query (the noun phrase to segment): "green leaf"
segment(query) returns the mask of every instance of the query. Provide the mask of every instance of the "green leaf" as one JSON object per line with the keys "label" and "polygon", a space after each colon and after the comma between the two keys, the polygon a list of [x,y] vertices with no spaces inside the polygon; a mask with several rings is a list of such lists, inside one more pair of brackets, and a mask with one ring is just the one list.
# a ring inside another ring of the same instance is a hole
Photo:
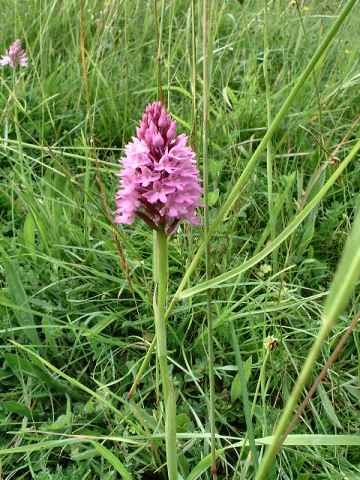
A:
{"label": "green leaf", "polygon": [[193,430],[194,426],[189,416],[185,413],[181,413],[177,415],[176,416],[176,430],[179,434],[181,432],[184,433]]}
{"label": "green leaf", "polygon": [[[242,387],[240,375],[241,374],[237,373],[234,378],[231,387],[231,402],[233,403],[238,399],[239,399],[241,395]],[[244,368],[246,381],[247,383],[251,375],[252,363],[252,357],[249,357],[244,364]]]}
{"label": "green leaf", "polygon": [[69,423],[69,419],[67,415],[63,414],[58,417],[55,422],[41,425],[41,430],[45,432],[66,432],[71,426],[71,420]]}
{"label": "green leaf", "polygon": [[324,408],[326,414],[329,419],[334,426],[339,429],[342,429],[342,426],[337,416],[334,408],[330,400],[328,395],[323,386],[323,385],[320,384],[318,388],[319,395],[321,399],[323,408]]}
{"label": "green leaf", "polygon": [[209,207],[213,207],[217,202],[219,198],[219,189],[217,189],[209,193],[208,196],[208,205]]}
{"label": "green leaf", "polygon": [[2,402],[1,406],[3,407],[5,411],[12,413],[15,413],[24,417],[28,417],[31,418],[32,414],[30,409],[26,406],[15,401],[9,400],[11,401],[8,401]]}
{"label": "green leaf", "polygon": [[33,377],[42,382],[48,386],[54,388],[56,391],[63,392],[67,390],[65,385],[64,385],[58,380],[52,377],[44,368],[42,364],[35,359],[31,362],[24,358],[19,355],[8,353],[3,354],[6,363],[10,368],[16,377],[21,380],[25,374]]}
{"label": "green leaf", "polygon": [[54,432],[58,432],[71,431],[73,417],[71,409],[71,401],[69,396],[67,396],[67,404],[66,413],[61,415],[57,418],[55,422],[48,424],[42,425],[41,430],[45,431]]}
{"label": "green leaf", "polygon": [[95,448],[99,454],[103,456],[115,469],[120,475],[123,479],[128,480],[133,480],[133,477],[120,460],[108,449],[101,444],[97,442],[92,442]]}
{"label": "green leaf", "polygon": [[[319,207],[317,204],[304,222],[303,229],[301,233],[301,237],[299,241],[298,245],[296,249],[296,254],[299,256],[303,256],[312,240],[315,230],[315,224]],[[324,183],[325,179],[325,171],[324,167],[319,171],[315,172],[309,182],[309,185],[307,191],[308,196],[308,200],[312,200],[316,194],[320,191]]]}
{"label": "green leaf", "polygon": [[27,248],[32,254],[35,250],[35,223],[33,217],[31,213],[28,213],[28,214],[25,219],[23,230],[23,236],[24,244]]}
{"label": "green leaf", "polygon": [[[22,310],[14,310],[15,317],[19,325],[24,327],[35,326],[35,322],[26,293],[19,274],[19,268],[15,260],[10,259],[4,252],[5,259],[4,264],[6,274],[6,278],[8,286],[8,292],[11,299],[17,306],[23,307]],[[41,344],[36,329],[36,328],[24,328],[24,333],[33,344]]]}
{"label": "green leaf", "polygon": [[[209,454],[200,461],[193,469],[187,477],[186,480],[196,480],[205,472],[211,467],[212,463],[212,456],[213,455]],[[216,451],[217,455],[219,454],[219,451]]]}
{"label": "green leaf", "polygon": [[[300,435],[294,434],[288,436],[284,442],[284,445],[291,446],[360,446],[360,435],[332,435],[322,434],[316,435],[306,434]],[[264,437],[258,440],[262,444],[271,445],[275,436],[270,436],[268,437]]]}

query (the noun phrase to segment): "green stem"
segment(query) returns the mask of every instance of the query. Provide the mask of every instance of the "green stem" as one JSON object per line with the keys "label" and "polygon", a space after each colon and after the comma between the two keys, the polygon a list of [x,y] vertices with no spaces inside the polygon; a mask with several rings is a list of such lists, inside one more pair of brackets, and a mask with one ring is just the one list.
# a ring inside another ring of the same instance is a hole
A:
{"label": "green stem", "polygon": [[[268,6],[267,4],[268,0],[264,0],[264,51],[263,72],[264,76],[266,97],[267,115],[267,127],[269,130],[272,121],[271,102],[271,92],[269,74],[269,52],[268,29]],[[273,152],[272,141],[270,138],[267,145],[267,175],[268,197],[269,218],[270,230],[270,234],[271,242],[275,238],[276,234],[275,224],[276,218],[274,214],[273,201]],[[272,261],[273,271],[277,271],[277,253],[275,249],[272,255]]]}
{"label": "green stem", "polygon": [[168,251],[167,238],[164,232],[159,230],[155,235],[155,247],[154,256],[157,263],[156,270],[156,280],[157,296],[156,305],[154,305],[155,313],[155,324],[157,344],[157,353],[160,369],[164,399],[165,405],[167,401],[170,387],[169,371],[167,361],[167,347],[166,326],[164,318],[166,307],[167,288],[168,278]]}
{"label": "green stem", "polygon": [[168,282],[168,240],[164,230],[157,230],[155,236],[155,244],[154,255],[156,263],[156,288],[157,294],[154,303],[155,325],[157,345],[157,354],[162,385],[163,398],[165,407],[165,423],[166,453],[168,476],[169,480],[177,480],[177,474],[176,434],[176,405],[175,394],[170,376],[167,358],[167,340],[165,316]]}
{"label": "green stem", "polygon": [[[206,280],[210,279],[210,258],[209,243],[208,239],[209,235],[209,206],[208,202],[209,186],[208,145],[209,98],[209,75],[210,71],[209,64],[209,16],[210,6],[208,0],[203,0],[203,177],[204,199],[204,242],[206,246],[205,251],[205,266]],[[207,305],[206,312],[208,327],[208,346],[209,368],[208,374],[209,376],[209,415],[211,438],[211,450],[212,462],[211,471],[213,479],[217,478],[216,456],[215,421],[215,391],[214,368],[213,326],[213,319],[211,309],[211,291],[207,290]]]}
{"label": "green stem", "polygon": [[197,115],[197,111],[196,95],[197,91],[196,86],[196,76],[197,72],[196,63],[196,39],[195,16],[195,0],[192,0],[191,7],[191,83],[192,105],[192,116],[191,141],[191,145],[196,152],[197,134],[197,121],[196,123]]}
{"label": "green stem", "polygon": [[261,394],[264,423],[262,426],[263,436],[265,436],[267,431],[266,424],[267,424],[265,411],[266,403],[265,405],[266,399],[266,367],[269,356],[269,350],[266,351],[260,371],[258,380],[252,404],[251,413],[251,420],[254,415],[258,396],[261,388]]}
{"label": "green stem", "polygon": [[262,404],[263,424],[262,426],[263,436],[267,435],[267,426],[266,405],[266,367],[269,356],[270,351],[266,350],[265,358],[264,359],[260,371],[259,379],[261,387],[261,398]]}
{"label": "green stem", "polygon": [[162,86],[162,36],[163,14],[163,0],[162,0],[161,11],[161,17],[159,22],[158,13],[158,5],[157,0],[154,0],[155,27],[155,32],[157,49],[156,56],[156,63],[157,85],[158,99],[164,104],[164,98]]}
{"label": "green stem", "polygon": [[241,354],[233,320],[230,323],[232,342],[236,362],[240,378],[241,384],[241,392],[243,405],[248,438],[253,459],[255,470],[256,472],[258,468],[258,455],[257,450],[255,444],[255,439],[251,415],[250,404],[247,387],[247,381],[246,377],[244,364],[242,360]]}

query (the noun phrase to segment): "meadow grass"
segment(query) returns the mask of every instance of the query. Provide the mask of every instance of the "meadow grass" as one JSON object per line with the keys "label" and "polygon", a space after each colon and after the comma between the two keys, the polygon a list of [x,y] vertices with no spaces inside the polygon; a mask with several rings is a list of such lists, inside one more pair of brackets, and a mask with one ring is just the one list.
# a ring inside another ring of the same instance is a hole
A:
{"label": "meadow grass", "polygon": [[[161,400],[161,374],[150,346],[154,344],[152,231],[139,221],[129,226],[113,226],[114,198],[122,149],[134,133],[145,105],[162,96],[182,132],[189,134],[204,177],[206,214],[203,229],[182,225],[169,242],[168,359],[176,394],[177,467],[180,479],[217,478],[254,479],[259,464],[258,478],[281,479],[360,479],[359,429],[360,373],[360,337],[355,329],[290,433],[286,431],[297,405],[301,402],[358,311],[359,216],[349,244],[343,250],[359,208],[360,169],[357,154],[360,126],[358,1],[354,5],[330,45],[308,72],[306,81],[296,84],[347,2],[262,1],[110,0],[18,0],[11,2],[0,0],[1,50],[20,37],[29,55],[29,69],[0,69],[0,335],[1,341],[0,478],[48,480],[69,479],[166,479],[165,422]],[[312,372],[298,376],[314,343]],[[298,84],[300,88],[281,115],[276,117]],[[344,250],[343,260],[333,285],[334,273]],[[128,394],[140,370],[139,385]],[[281,425],[280,416],[287,408],[289,414]],[[272,436],[278,423],[278,446]],[[277,126],[263,143],[275,120]],[[295,384],[302,377],[306,385]]]}

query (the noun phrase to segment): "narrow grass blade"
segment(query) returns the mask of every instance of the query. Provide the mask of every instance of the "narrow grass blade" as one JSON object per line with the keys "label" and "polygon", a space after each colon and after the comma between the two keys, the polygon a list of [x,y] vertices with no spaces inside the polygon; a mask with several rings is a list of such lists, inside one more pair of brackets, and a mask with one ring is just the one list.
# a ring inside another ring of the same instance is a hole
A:
{"label": "narrow grass blade", "polygon": [[[203,115],[202,141],[203,153],[203,178],[204,200],[204,242],[206,246],[205,251],[205,271],[206,279],[210,280],[210,264],[209,225],[209,160],[208,156],[209,124],[209,116],[210,64],[211,60],[209,55],[210,51],[209,44],[209,22],[211,6],[211,0],[203,0],[202,8],[203,12]],[[213,479],[216,479],[216,464],[215,415],[215,385],[213,331],[213,317],[211,307],[211,293],[208,289],[207,294],[207,303],[206,314],[209,334],[208,337],[208,351],[209,367],[208,371],[209,381],[209,418],[211,437],[212,464],[211,469]]]}
{"label": "narrow grass blade", "polygon": [[[323,434],[318,435],[306,434],[293,434],[288,436],[284,442],[284,446],[299,447],[331,446],[335,447],[340,446],[360,446],[360,435],[331,435]],[[207,471],[211,465],[211,454],[209,454],[200,461],[192,470],[185,480],[196,480],[201,477],[203,473]],[[242,440],[224,448],[217,450],[217,455],[220,456],[226,451],[236,448],[240,448],[245,445],[249,447],[249,442]],[[256,445],[271,445],[274,438],[273,436],[269,436],[256,439],[255,441]]]}
{"label": "narrow grass blade", "polygon": [[318,387],[318,391],[324,411],[332,425],[337,428],[337,429],[342,430],[343,428],[336,414],[336,412],[328,395],[324,387],[320,384]]}
{"label": "narrow grass blade", "polygon": [[[212,455],[210,454],[205,457],[195,466],[187,477],[186,480],[196,480],[205,472],[211,467],[212,463]],[[216,451],[217,455],[218,456],[223,449],[222,450],[218,450]]]}
{"label": "narrow grass blade", "polygon": [[[275,219],[279,217],[285,204],[291,197],[291,190],[293,186],[295,179],[295,172],[286,178],[285,177],[283,185],[281,185],[281,191],[278,195],[274,195],[273,204],[273,218]],[[257,254],[261,249],[268,238],[271,234],[272,223],[272,219],[269,219],[268,223],[264,229],[258,242],[255,249],[254,254]],[[274,238],[271,239],[274,240]]]}
{"label": "narrow grass blade", "polygon": [[101,444],[97,442],[93,442],[93,445],[98,453],[111,464],[124,480],[133,480],[133,477],[120,460],[108,449]]}
{"label": "narrow grass blade", "polygon": [[[270,127],[272,118],[271,95],[269,72],[270,65],[269,58],[270,48],[269,50],[268,15],[268,0],[264,0],[264,25],[263,29],[264,45],[263,72],[265,85],[265,89],[267,113],[267,128]],[[274,206],[273,189],[274,157],[273,152],[272,140],[270,138],[267,144],[267,165],[268,203],[269,213],[270,235],[271,240],[274,240],[276,233],[276,219]],[[277,271],[277,258],[276,251],[274,251],[272,256],[273,270]]]}
{"label": "narrow grass blade", "polygon": [[[342,435],[312,434],[293,434],[288,436],[284,442],[284,446],[360,446],[360,435]],[[258,441],[265,445],[269,445],[274,441],[274,436],[270,436],[268,437],[264,437]]]}
{"label": "narrow grass blade", "polygon": [[66,446],[74,444],[83,443],[85,440],[78,438],[80,439],[64,439],[47,441],[43,441],[36,443],[15,447],[4,449],[0,449],[0,456],[7,456],[13,454],[21,454],[23,453],[30,454],[30,453],[42,450],[50,450],[54,448],[63,448]]}
{"label": "narrow grass blade", "polygon": [[35,223],[33,217],[31,213],[28,213],[25,219],[23,230],[23,236],[24,244],[28,250],[31,254],[34,254],[35,250]]}

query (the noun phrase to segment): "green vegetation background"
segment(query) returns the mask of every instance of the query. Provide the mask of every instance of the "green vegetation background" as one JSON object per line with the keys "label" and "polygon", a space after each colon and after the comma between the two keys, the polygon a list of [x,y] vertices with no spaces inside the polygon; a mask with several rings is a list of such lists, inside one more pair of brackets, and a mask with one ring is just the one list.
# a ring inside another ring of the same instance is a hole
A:
{"label": "green vegetation background", "polygon": [[[157,98],[156,13],[153,1],[0,0],[1,51],[19,36],[29,54],[29,69],[13,71],[6,67],[0,70],[0,388],[0,448],[21,448],[0,457],[0,478],[37,479],[118,479],[114,464],[93,444],[76,441],[62,444],[63,434],[128,437],[135,436],[134,445],[121,441],[104,444],[136,479],[161,478],[165,459],[163,440],[146,438],[163,429],[158,400],[158,376],[154,356],[131,403],[126,396],[154,333],[152,313],[152,232],[138,221],[130,227],[115,227],[111,224],[121,148],[131,137],[145,105]],[[229,325],[233,321],[248,372],[248,390],[254,405],[255,437],[270,435],[319,326],[322,305],[353,219],[360,186],[360,166],[355,159],[318,208],[271,258],[213,293],[212,307],[215,320],[216,423],[222,446],[231,446],[246,430]],[[273,189],[277,232],[281,230],[320,187],[349,150],[358,133],[360,66],[359,5],[306,85],[273,139],[274,155]],[[266,100],[263,67],[263,1],[214,0],[211,21],[212,42],[210,108],[210,216],[214,214],[266,130]],[[169,323],[169,349],[178,396],[178,431],[185,434],[179,445],[181,471],[185,477],[209,451],[209,440],[191,434],[209,432],[208,420],[205,298],[201,295],[179,303]],[[277,111],[338,12],[339,3],[331,0],[299,2],[276,0],[269,7],[269,73],[272,111]],[[197,115],[192,116],[191,8],[188,0],[170,0],[157,12],[162,28],[162,77],[165,97],[181,132],[192,133],[201,168],[201,4],[196,2]],[[236,266],[269,240],[269,218],[266,161],[265,154],[242,197],[211,243],[211,271],[212,277]],[[360,425],[359,334],[355,332],[296,429],[296,433],[357,433]],[[304,447],[286,447],[278,459],[275,479],[360,479],[359,447]],[[182,225],[170,245],[170,292],[174,291],[198,244],[202,230]],[[246,470],[247,449],[229,448],[219,461],[219,478],[252,478]],[[360,301],[356,297],[324,346],[319,368],[330,354]],[[255,395],[266,353],[262,342],[271,334],[280,341],[265,363],[261,394]],[[40,360],[16,347],[10,341],[29,346]],[[202,264],[192,278],[192,286],[205,276]],[[28,445],[41,442],[44,448],[31,454]]]}

